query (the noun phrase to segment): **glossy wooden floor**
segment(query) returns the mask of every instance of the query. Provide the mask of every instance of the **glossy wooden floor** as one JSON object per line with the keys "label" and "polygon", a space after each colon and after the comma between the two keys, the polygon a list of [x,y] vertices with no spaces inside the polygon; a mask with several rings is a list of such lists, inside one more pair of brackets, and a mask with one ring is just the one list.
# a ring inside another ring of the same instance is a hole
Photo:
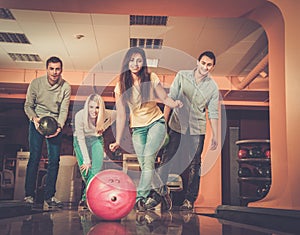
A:
{"label": "glossy wooden floor", "polygon": [[33,210],[32,214],[21,216],[16,216],[9,218],[0,219],[0,234],[3,235],[84,235],[132,235],[137,234],[141,235],[156,234],[185,235],[195,235],[199,234],[206,235],[241,235],[288,234],[275,230],[241,224],[215,218],[213,209],[207,208],[196,208],[194,212],[190,212],[180,211],[175,209],[169,212],[151,211],[143,213],[137,213],[133,210],[124,218],[119,221],[104,221],[97,218],[89,212],[79,212],[75,209],[65,209],[45,212],[41,210]]}

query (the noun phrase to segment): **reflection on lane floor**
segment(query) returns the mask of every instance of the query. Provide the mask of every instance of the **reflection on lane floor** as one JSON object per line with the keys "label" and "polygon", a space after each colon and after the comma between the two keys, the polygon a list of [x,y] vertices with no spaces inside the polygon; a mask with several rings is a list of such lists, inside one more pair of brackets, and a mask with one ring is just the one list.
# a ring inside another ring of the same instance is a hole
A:
{"label": "reflection on lane floor", "polygon": [[85,212],[79,213],[81,223],[83,232],[84,235],[99,234],[116,234],[120,235],[127,234],[167,234],[171,235],[192,234],[199,235],[199,223],[198,216],[191,212],[167,212],[161,213],[158,211],[152,210],[154,211],[141,212],[137,213],[133,211],[125,218],[119,221],[110,221],[106,222],[100,220],[94,216],[89,212]]}
{"label": "reflection on lane floor", "polygon": [[78,212],[75,210],[60,210],[58,211],[46,212],[29,215],[10,218],[0,220],[0,234],[11,235],[64,235],[68,234],[77,235],[124,235],[122,234],[130,235],[139,234],[137,235],[158,234],[181,235],[214,234],[212,235],[246,234],[273,234],[269,231],[263,230],[247,226],[243,227],[228,223],[226,225],[217,219],[207,216],[198,215],[194,213],[186,211],[176,211],[159,213],[161,211],[149,211],[142,213],[137,213],[133,210],[124,218],[118,221],[104,221],[96,217],[88,211],[82,212]]}

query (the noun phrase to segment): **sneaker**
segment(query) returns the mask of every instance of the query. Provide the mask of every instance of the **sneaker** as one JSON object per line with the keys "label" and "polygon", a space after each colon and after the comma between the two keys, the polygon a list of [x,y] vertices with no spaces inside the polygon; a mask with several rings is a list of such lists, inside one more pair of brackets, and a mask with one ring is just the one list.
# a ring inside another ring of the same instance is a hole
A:
{"label": "sneaker", "polygon": [[24,198],[24,202],[27,204],[34,204],[34,198],[32,196],[28,196]]}
{"label": "sneaker", "polygon": [[78,211],[84,210],[88,210],[88,206],[86,200],[80,200],[79,204],[78,205]]}
{"label": "sneaker", "polygon": [[191,202],[187,199],[185,199],[183,203],[180,207],[180,210],[192,210],[193,208],[193,203]]}
{"label": "sneaker", "polygon": [[54,208],[61,208],[63,207],[63,203],[54,197],[49,198],[51,199],[45,200],[44,201],[44,210],[46,210]]}
{"label": "sneaker", "polygon": [[167,191],[162,197],[162,209],[167,211],[172,209],[172,200],[170,196],[170,190],[167,186]]}
{"label": "sneaker", "polygon": [[148,210],[153,210],[157,209],[157,207],[160,203],[160,201],[156,201],[154,198],[148,197],[145,203],[145,209]]}
{"label": "sneaker", "polygon": [[145,203],[145,209],[148,210],[153,210],[158,209],[157,207],[161,202],[161,197],[155,190],[151,190],[149,195]]}
{"label": "sneaker", "polygon": [[145,204],[143,200],[144,199],[140,199],[136,202],[135,207],[135,209],[139,212],[145,212],[146,208],[145,210]]}

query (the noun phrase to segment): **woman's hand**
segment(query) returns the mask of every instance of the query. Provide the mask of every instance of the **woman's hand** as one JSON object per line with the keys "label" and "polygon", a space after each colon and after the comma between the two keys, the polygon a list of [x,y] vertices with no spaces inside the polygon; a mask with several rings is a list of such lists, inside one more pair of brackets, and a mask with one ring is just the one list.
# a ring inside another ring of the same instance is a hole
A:
{"label": "woman's hand", "polygon": [[87,175],[90,168],[91,168],[91,164],[83,164],[80,166],[80,170],[83,174],[85,170],[86,174]]}
{"label": "woman's hand", "polygon": [[97,134],[102,135],[104,131],[104,129],[101,129],[97,131]]}
{"label": "woman's hand", "polygon": [[120,146],[117,142],[113,142],[115,143],[112,143],[109,145],[110,151],[115,152]]}

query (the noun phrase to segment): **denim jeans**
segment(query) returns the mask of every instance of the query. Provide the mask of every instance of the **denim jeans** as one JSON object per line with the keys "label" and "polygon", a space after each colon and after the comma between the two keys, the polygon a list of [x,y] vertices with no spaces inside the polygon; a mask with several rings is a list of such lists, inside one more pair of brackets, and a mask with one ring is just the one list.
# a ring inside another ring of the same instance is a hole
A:
{"label": "denim jeans", "polygon": [[62,133],[59,133],[56,137],[50,138],[46,138],[37,131],[33,122],[30,121],[29,126],[29,145],[30,155],[26,170],[25,189],[25,196],[30,196],[35,197],[36,184],[38,167],[41,159],[44,138],[46,141],[48,156],[47,177],[46,177],[44,193],[44,199],[46,200],[54,196],[56,191],[56,184],[59,166],[61,142],[62,138]]}
{"label": "denim jeans", "polygon": [[186,185],[183,185],[185,193],[185,198],[192,202],[193,202],[197,199],[200,185],[201,165],[201,156],[203,149],[205,135],[191,135],[188,133],[184,135],[174,131],[170,129],[169,134],[169,142],[165,149],[162,155],[162,158],[158,172],[163,183],[166,185],[169,173],[173,173],[181,175],[184,171],[188,171],[188,176]]}
{"label": "denim jeans", "polygon": [[[86,172],[81,172],[81,175],[86,187],[85,188],[82,196],[82,200],[86,200],[86,189],[88,184],[93,177],[102,169],[104,156],[104,141],[102,136],[97,137],[93,136],[91,137],[87,137],[85,138],[86,144],[89,154],[91,158],[91,167],[89,170],[87,175]],[[83,164],[83,158],[81,150],[78,143],[77,137],[74,137],[74,141],[73,144],[75,153],[79,167]]]}
{"label": "denim jeans", "polygon": [[149,195],[154,174],[156,174],[155,169],[155,163],[156,157],[158,152],[162,146],[166,137],[166,126],[163,118],[154,122],[147,126],[143,127],[133,128],[132,138],[133,144],[141,170],[141,175],[137,191],[137,200],[141,199],[141,198],[145,199]]}

